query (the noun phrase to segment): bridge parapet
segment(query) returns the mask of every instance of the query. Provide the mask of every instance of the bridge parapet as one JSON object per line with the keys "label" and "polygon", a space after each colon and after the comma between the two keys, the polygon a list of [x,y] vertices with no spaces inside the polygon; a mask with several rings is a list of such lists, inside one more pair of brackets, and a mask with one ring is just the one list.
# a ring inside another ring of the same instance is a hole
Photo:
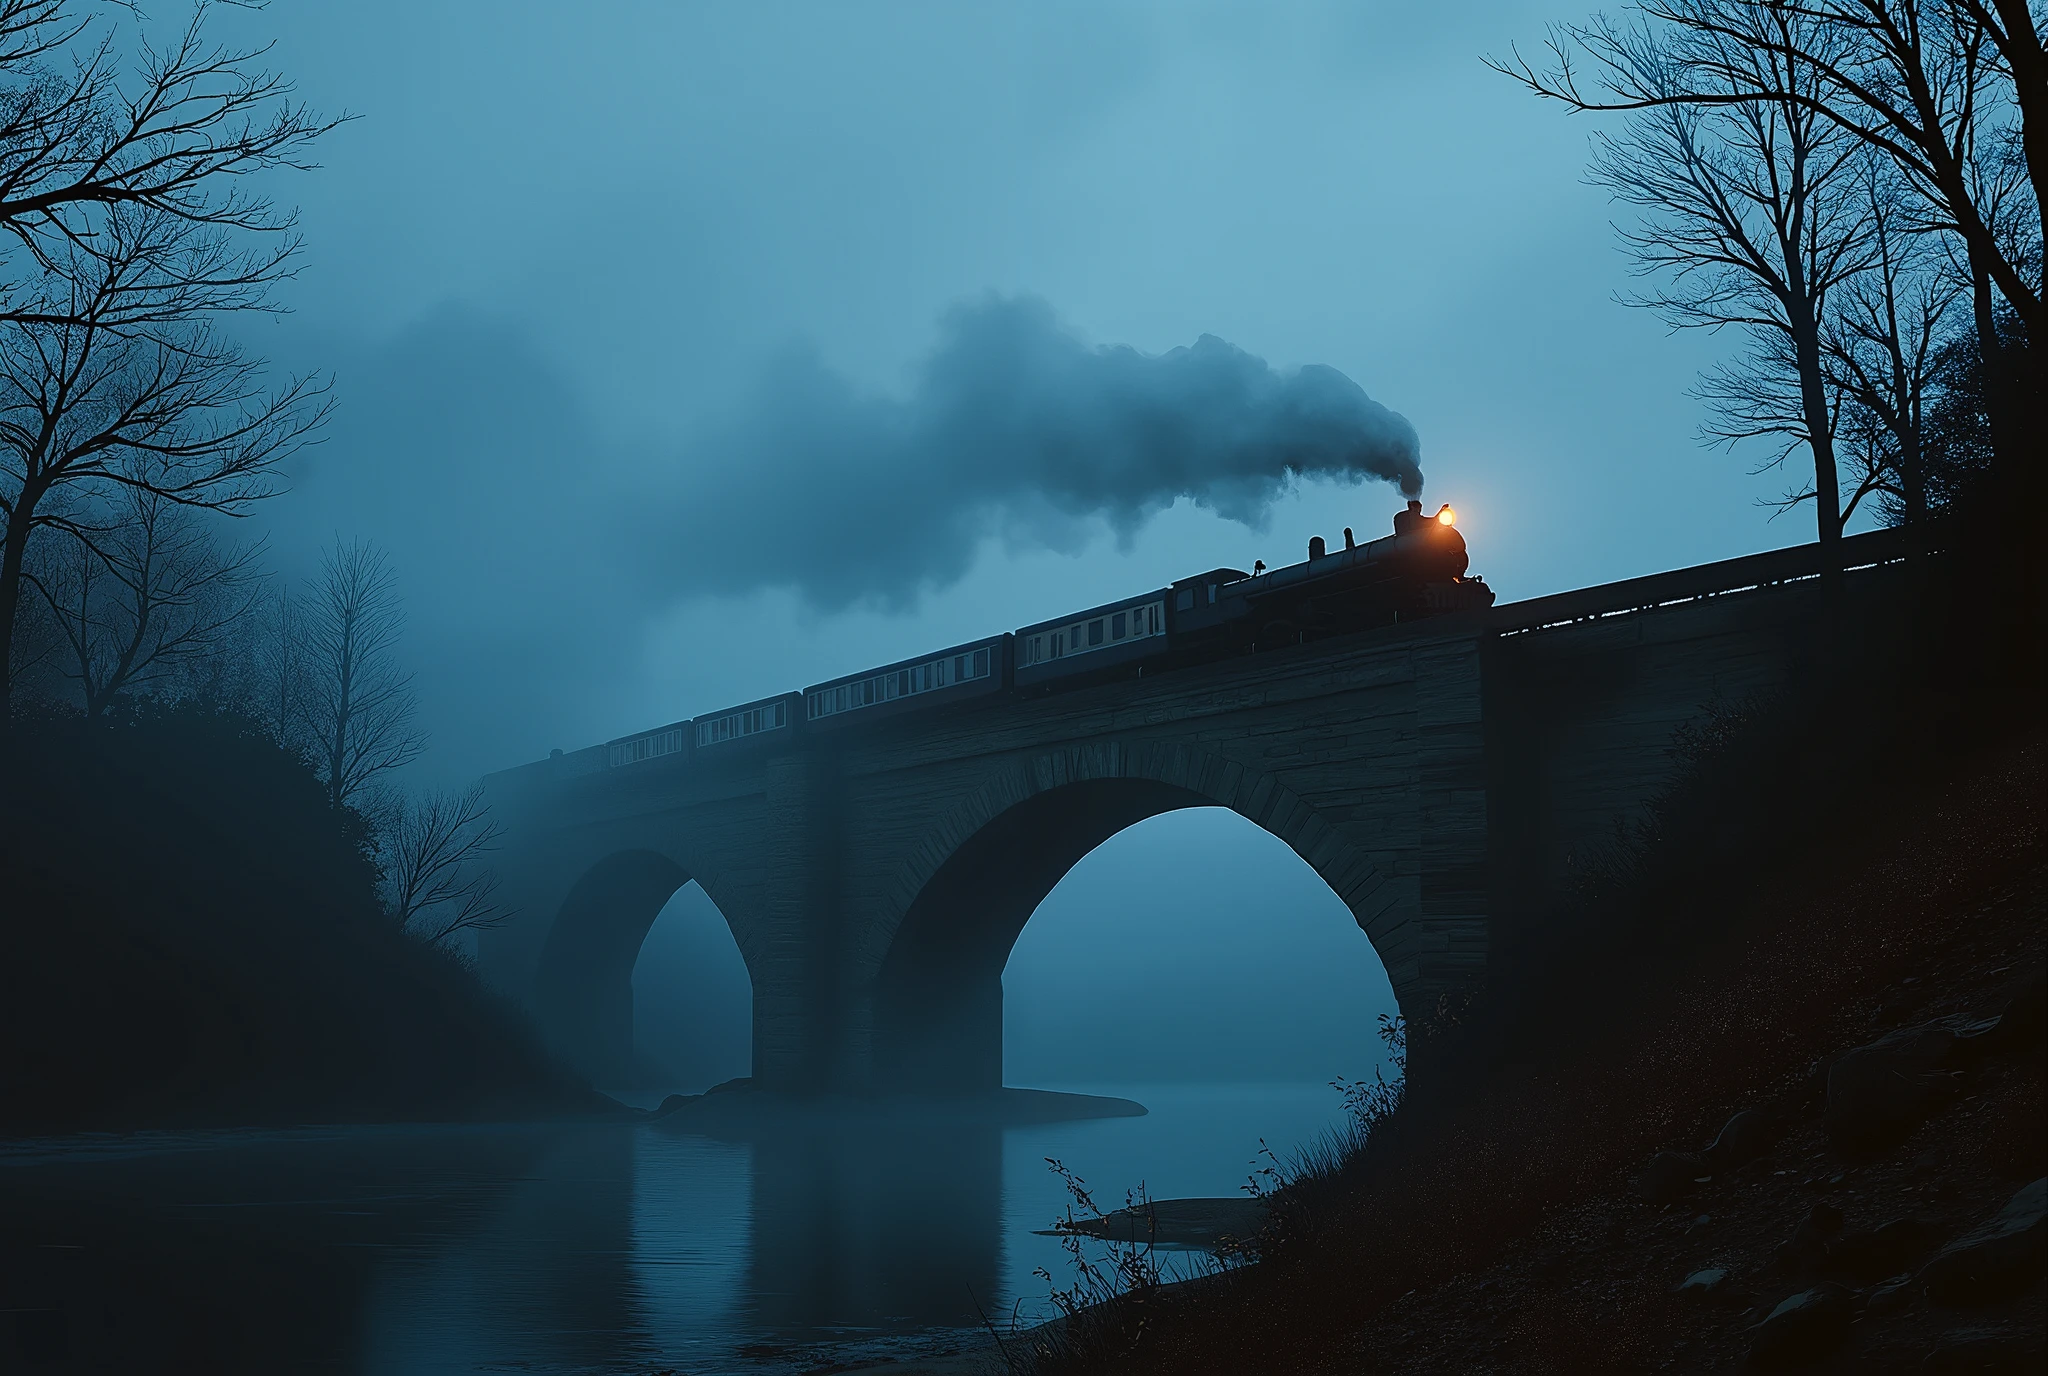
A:
{"label": "bridge parapet", "polygon": [[[1680,606],[1703,599],[1819,581],[1824,567],[1820,545],[1805,544],[1496,606],[1481,615],[1494,634],[1510,635],[1555,628],[1618,615],[1630,615]],[[1845,537],[1839,543],[1840,564],[1845,573],[1864,572],[1903,562],[1911,549],[1905,530],[1886,529]]]}

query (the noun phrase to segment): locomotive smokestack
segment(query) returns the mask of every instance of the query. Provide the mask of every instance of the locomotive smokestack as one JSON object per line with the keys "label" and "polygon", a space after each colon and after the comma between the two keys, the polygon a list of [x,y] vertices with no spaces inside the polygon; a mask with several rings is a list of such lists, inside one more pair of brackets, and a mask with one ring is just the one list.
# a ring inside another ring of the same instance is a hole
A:
{"label": "locomotive smokestack", "polygon": [[1310,539],[1308,547],[1308,556],[1311,560],[1323,558],[1326,553],[1326,546],[1323,537],[1315,536]]}

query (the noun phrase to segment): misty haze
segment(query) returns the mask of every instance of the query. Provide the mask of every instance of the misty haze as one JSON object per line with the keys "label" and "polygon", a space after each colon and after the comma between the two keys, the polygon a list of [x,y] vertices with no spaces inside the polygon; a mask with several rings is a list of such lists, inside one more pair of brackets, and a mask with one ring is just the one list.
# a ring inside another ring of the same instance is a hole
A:
{"label": "misty haze", "polygon": [[1972,0],[1672,0],[1593,16],[1563,0],[1495,0],[1450,11],[1379,3],[689,6],[0,1],[0,1371],[1072,1376],[1129,1372],[2036,1371],[2048,1349],[2048,977],[2041,373],[2048,85],[2040,7]]}

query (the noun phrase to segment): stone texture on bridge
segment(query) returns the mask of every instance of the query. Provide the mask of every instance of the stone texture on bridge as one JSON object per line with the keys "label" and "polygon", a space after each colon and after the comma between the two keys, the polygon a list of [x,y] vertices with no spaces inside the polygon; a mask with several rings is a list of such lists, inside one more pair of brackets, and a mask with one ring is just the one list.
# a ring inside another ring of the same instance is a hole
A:
{"label": "stone texture on bridge", "polygon": [[[1480,979],[1507,926],[1533,923],[1571,865],[1664,783],[1672,733],[1717,698],[1733,701],[1786,680],[1810,651],[1820,595],[1814,582],[1773,583],[1806,572],[1812,554],[1796,550],[1040,698],[991,698],[900,716],[781,750],[759,747],[692,763],[660,758],[608,770],[601,747],[490,776],[492,804],[508,831],[499,878],[520,917],[486,936],[479,953],[488,976],[529,1001],[555,1046],[602,1081],[631,1060],[631,970],[642,938],[670,894],[694,877],[727,918],[753,980],[755,1077],[785,1088],[969,1090],[1001,1082],[1002,966],[1030,913],[1079,858],[1128,825],[1181,807],[1226,806],[1285,841],[1341,896],[1383,960],[1402,1009],[1412,1015]],[[1860,603],[1888,573],[1875,569],[1854,586]],[[1889,551],[1863,536],[1863,555]]]}

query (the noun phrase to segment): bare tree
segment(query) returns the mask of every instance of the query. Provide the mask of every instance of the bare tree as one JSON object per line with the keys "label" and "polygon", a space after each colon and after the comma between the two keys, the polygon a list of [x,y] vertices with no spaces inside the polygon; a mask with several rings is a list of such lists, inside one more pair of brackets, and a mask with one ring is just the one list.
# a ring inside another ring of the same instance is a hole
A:
{"label": "bare tree", "polygon": [[[1554,30],[1548,42],[1552,62],[1540,70],[1519,57],[1489,63],[1543,96],[1584,111],[1638,110],[1662,105],[1713,106],[1793,99],[1894,162],[1907,186],[1926,203],[1934,223],[1959,237],[1971,269],[1994,285],[2032,335],[2044,326],[2040,264],[2002,228],[1996,210],[1982,202],[1976,170],[1986,135],[2017,121],[2034,202],[2034,245],[2048,226],[2048,77],[2037,20],[2024,0],[2019,0],[1718,0],[1647,0],[1633,8],[1644,19],[1678,33],[1773,49],[1812,68],[1820,80],[1815,88],[1793,92],[1756,77],[1771,67],[1749,60],[1699,72],[1700,84],[1647,88],[1634,81],[1613,47],[1618,26],[1604,20]],[[1826,50],[1803,47],[1796,38],[1772,38],[1757,17],[1797,17],[1804,35],[1825,36]],[[1589,92],[1578,80],[1577,56],[1590,58],[1601,85]]]}
{"label": "bare tree", "polygon": [[[206,40],[204,25],[212,0],[196,0],[186,26],[161,48],[139,30],[123,39],[113,23],[122,8],[59,0],[0,0],[0,228],[27,260],[16,280],[0,285],[0,320],[54,321],[73,317],[33,281],[38,272],[66,273],[70,256],[105,243],[105,217],[139,211],[194,227],[262,233],[276,241],[264,253],[273,272],[282,269],[297,248],[294,219],[254,190],[260,173],[283,167],[306,168],[312,142],[340,121],[323,119],[292,99],[291,84],[260,66],[265,51],[221,47]],[[212,267],[204,259],[162,263],[165,272],[203,282]]]}
{"label": "bare tree", "polygon": [[[1634,111],[1665,107],[1705,109],[1793,101],[1890,161],[1927,231],[1954,236],[1967,280],[1993,444],[2025,491],[2039,486],[2036,425],[2042,398],[2038,341],[2046,338],[2041,248],[2048,218],[2048,60],[2044,60],[2039,18],[2022,0],[1662,0],[1645,0],[1633,8],[1641,21],[1690,42],[1703,39],[1730,45],[1731,61],[1694,67],[1685,81],[1648,85],[1638,80],[1617,37],[1628,28],[1602,20],[1552,31],[1549,63],[1541,70],[1517,56],[1491,64],[1540,94],[1582,111]],[[1794,89],[1775,79],[1785,62],[1756,60],[1757,49],[1814,73],[1816,84]],[[2022,196],[2002,194],[2012,183],[1986,168],[2008,163],[2023,169]],[[2016,332],[2000,328],[2000,297],[2018,324]],[[1577,65],[1590,61],[1596,85],[1582,86]],[[1775,20],[1799,21],[1774,33]]]}
{"label": "bare tree", "polygon": [[337,542],[325,557],[320,578],[303,610],[304,701],[301,716],[309,746],[332,803],[338,807],[366,801],[367,790],[384,775],[416,759],[424,747],[424,736],[414,726],[415,701],[410,675],[399,666],[394,651],[404,623],[393,571],[383,553],[365,541]]}
{"label": "bare tree", "polygon": [[1838,293],[1828,322],[1826,363],[1844,404],[1843,432],[1859,477],[1844,517],[1863,496],[1875,495],[1899,523],[1919,530],[1927,517],[1925,438],[1928,408],[1941,380],[1948,318],[1965,285],[1962,277],[1918,227],[1883,163],[1869,159],[1862,181],[1870,248],[1866,269]]}
{"label": "bare tree", "polygon": [[[258,364],[209,320],[218,313],[259,307],[276,270],[270,262],[241,259],[209,229],[153,212],[113,213],[102,227],[104,242],[69,254],[65,319],[0,322],[0,636],[0,669],[9,653],[31,537],[52,528],[96,549],[115,529],[100,518],[119,507],[103,498],[124,488],[142,491],[173,504],[237,515],[276,490],[275,466],[312,436],[329,414],[325,388],[310,378],[293,379],[270,392]],[[215,260],[219,268],[191,268],[193,258]]]}
{"label": "bare tree", "polygon": [[202,31],[211,0],[200,0],[183,30],[164,48],[100,22],[109,9],[64,0],[0,0],[0,295],[0,696],[16,679],[11,660],[30,539],[53,526],[92,547],[110,531],[78,517],[107,509],[106,494],[122,486],[141,486],[175,503],[235,513],[270,492],[273,467],[318,427],[327,412],[323,388],[308,378],[268,392],[256,364],[216,328],[223,313],[275,309],[270,290],[291,272],[299,244],[293,217],[253,190],[252,174],[303,165],[313,139],[332,126],[291,101],[289,85],[258,67],[262,53],[211,46]]}
{"label": "bare tree", "polygon": [[502,831],[489,818],[481,783],[461,793],[434,792],[394,807],[383,845],[387,909],[396,925],[429,943],[441,943],[461,932],[495,927],[512,915],[495,902],[496,879],[482,862],[496,847]]}
{"label": "bare tree", "polygon": [[260,365],[208,321],[212,314],[260,305],[270,270],[266,261],[251,265],[249,281],[178,282],[157,270],[160,257],[228,254],[223,245],[188,223],[140,213],[112,216],[105,228],[111,242],[70,256],[73,319],[0,323],[0,642],[0,666],[7,659],[31,537],[48,527],[96,549],[113,534],[111,493],[131,488],[177,506],[237,514],[277,489],[273,471],[329,418],[326,390],[312,379],[292,379],[276,392],[265,388]]}
{"label": "bare tree", "polygon": [[74,683],[87,717],[103,715],[123,693],[163,682],[219,650],[231,630],[254,609],[258,594],[252,585],[258,549],[252,545],[224,548],[198,513],[142,486],[121,489],[116,498],[125,509],[111,523],[111,533],[94,543],[67,541],[47,572],[29,574],[63,636],[69,662],[64,675]]}
{"label": "bare tree", "polygon": [[303,608],[292,596],[289,585],[280,585],[273,596],[268,597],[251,624],[254,634],[249,648],[250,668],[249,708],[252,715],[266,726],[278,744],[292,750],[305,745],[310,690]]}
{"label": "bare tree", "polygon": [[1762,88],[1787,92],[1785,99],[1709,105],[1657,102],[1633,113],[1620,133],[1596,135],[1591,178],[1638,212],[1638,223],[1620,231],[1641,272],[1656,284],[1629,302],[1653,309],[1678,328],[1743,329],[1749,345],[1739,358],[1707,373],[1698,391],[1715,412],[1704,433],[1721,444],[1762,438],[1775,446],[1764,467],[1774,467],[1802,447],[1810,454],[1810,475],[1778,504],[1787,507],[1812,500],[1822,548],[1833,551],[1847,514],[1839,493],[1835,434],[1837,413],[1825,366],[1824,328],[1831,295],[1864,267],[1869,233],[1855,185],[1862,147],[1798,99],[1822,79],[1804,52],[1832,52],[1798,14],[1745,11],[1760,26],[1737,40],[1721,33],[1661,30],[1645,23],[1598,30],[1617,82],[1639,91]]}

